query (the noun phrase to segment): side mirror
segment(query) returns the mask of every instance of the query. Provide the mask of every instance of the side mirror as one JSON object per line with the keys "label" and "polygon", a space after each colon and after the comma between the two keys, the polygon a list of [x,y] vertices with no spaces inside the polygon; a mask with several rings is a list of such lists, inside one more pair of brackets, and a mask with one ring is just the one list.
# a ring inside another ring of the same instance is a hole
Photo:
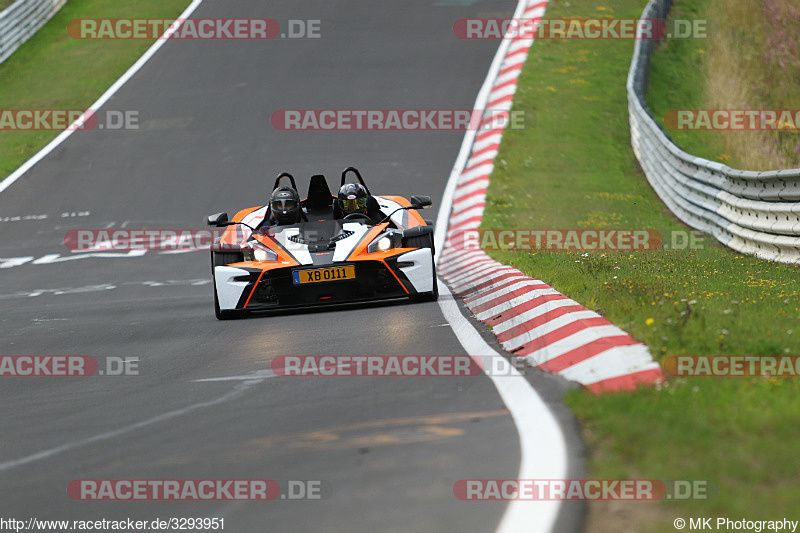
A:
{"label": "side mirror", "polygon": [[431,199],[429,196],[413,195],[410,199],[412,206],[417,209],[418,209],[433,205]]}
{"label": "side mirror", "polygon": [[228,216],[226,212],[221,212],[207,217],[207,223],[209,226],[222,227],[228,225]]}

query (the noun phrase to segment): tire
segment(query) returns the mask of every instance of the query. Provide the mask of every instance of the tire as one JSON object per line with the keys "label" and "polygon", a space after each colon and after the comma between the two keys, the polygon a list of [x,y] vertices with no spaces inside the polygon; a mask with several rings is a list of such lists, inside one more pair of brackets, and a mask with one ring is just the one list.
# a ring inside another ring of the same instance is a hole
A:
{"label": "tire", "polygon": [[215,276],[215,267],[243,260],[243,255],[238,252],[211,252],[212,260],[212,282],[214,298],[214,305],[215,315],[218,320],[229,320],[241,318],[245,316],[245,312],[240,310],[221,310],[219,306],[218,296],[216,287]]}
{"label": "tire", "polygon": [[433,289],[431,292],[419,293],[411,296],[412,301],[419,302],[436,301],[438,298],[438,287],[435,262],[434,257],[434,243],[432,234],[409,237],[404,242],[404,247],[431,248],[432,275],[433,279]]}

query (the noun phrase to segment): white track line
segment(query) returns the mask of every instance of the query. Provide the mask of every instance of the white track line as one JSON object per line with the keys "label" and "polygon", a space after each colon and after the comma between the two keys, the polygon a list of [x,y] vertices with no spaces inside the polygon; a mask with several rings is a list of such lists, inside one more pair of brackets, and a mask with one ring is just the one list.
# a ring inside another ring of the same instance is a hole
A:
{"label": "white track line", "polygon": [[[440,296],[438,301],[445,319],[450,323],[455,334],[467,353],[475,359],[481,359],[484,369],[503,369],[489,375],[501,398],[509,410],[519,433],[521,456],[518,479],[565,479],[567,475],[566,443],[561,429],[552,413],[524,376],[519,373],[506,359],[491,348],[463,315],[446,285],[440,282],[439,287]],[[549,533],[553,530],[560,506],[559,501],[511,501],[495,533],[525,532],[530,533]]]}
{"label": "white track line", "polygon": [[[167,37],[173,33],[177,28],[169,28],[162,37],[155,41],[147,51],[96,101],[90,106],[89,110],[96,111],[101,107],[133,76],[137,73],[158,50],[168,41]],[[20,178],[31,168],[49,154],[72,134],[82,122],[83,118],[79,118],[72,125],[62,132],[47,145],[6,178],[0,182],[0,194]],[[204,0],[195,0],[176,18],[180,19],[188,18]]]}

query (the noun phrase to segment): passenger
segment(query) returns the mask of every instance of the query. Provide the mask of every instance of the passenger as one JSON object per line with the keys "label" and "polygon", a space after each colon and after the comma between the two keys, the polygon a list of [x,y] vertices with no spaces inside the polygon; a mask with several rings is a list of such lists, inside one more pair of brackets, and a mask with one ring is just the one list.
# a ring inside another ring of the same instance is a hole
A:
{"label": "passenger", "polygon": [[276,225],[287,225],[296,224],[305,218],[302,210],[300,198],[298,193],[293,187],[279,187],[272,192],[270,199],[270,223]]}

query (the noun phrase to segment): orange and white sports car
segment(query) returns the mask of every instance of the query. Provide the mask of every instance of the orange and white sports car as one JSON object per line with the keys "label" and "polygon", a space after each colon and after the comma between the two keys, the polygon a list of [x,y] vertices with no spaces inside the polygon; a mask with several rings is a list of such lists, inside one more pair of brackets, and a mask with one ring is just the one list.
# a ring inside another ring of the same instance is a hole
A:
{"label": "orange and white sports car", "polygon": [[[271,205],[249,208],[238,212],[230,222],[225,212],[208,216],[208,225],[228,228],[211,249],[215,315],[219,319],[239,318],[251,312],[401,298],[423,301],[438,299],[438,292],[434,258],[433,225],[421,217],[417,210],[432,205],[428,196],[372,196],[357,168],[348,167],[341,174],[341,186],[351,173],[368,194],[364,212],[345,214],[336,195],[332,195],[324,175],[311,176],[307,197],[301,201],[300,221],[283,225],[270,213]],[[280,189],[282,180],[288,179],[296,191],[294,177],[283,172],[276,180],[274,189]]]}

